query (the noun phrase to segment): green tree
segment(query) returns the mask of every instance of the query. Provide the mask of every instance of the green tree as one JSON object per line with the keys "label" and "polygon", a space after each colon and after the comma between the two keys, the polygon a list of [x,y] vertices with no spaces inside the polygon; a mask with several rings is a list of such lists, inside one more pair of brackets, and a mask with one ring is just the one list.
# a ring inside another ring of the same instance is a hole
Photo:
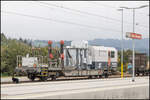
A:
{"label": "green tree", "polygon": [[17,40],[15,39],[7,39],[4,34],[1,34],[1,44],[2,42],[1,47],[1,72],[2,74],[6,74],[11,75],[16,66],[16,59],[17,55],[21,55],[24,56],[28,53],[31,54],[31,46],[29,46],[29,45],[22,42],[22,39]]}

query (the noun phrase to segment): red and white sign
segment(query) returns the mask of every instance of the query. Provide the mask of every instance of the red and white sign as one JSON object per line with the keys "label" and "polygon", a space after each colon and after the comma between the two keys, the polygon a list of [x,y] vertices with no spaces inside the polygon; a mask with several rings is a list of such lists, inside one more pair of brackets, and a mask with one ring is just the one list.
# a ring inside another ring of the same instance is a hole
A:
{"label": "red and white sign", "polygon": [[142,35],[140,34],[135,33],[131,32],[127,32],[126,35],[127,38],[138,39],[142,39]]}

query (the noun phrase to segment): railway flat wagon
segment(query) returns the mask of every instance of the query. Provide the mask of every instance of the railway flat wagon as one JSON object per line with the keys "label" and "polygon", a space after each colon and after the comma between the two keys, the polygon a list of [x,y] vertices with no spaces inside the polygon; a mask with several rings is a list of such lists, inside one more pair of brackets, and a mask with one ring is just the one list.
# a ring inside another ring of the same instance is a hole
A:
{"label": "railway flat wagon", "polygon": [[54,58],[52,52],[52,41],[48,41],[48,56],[42,57],[44,56],[39,55],[29,56],[28,53],[26,57],[19,56],[21,55],[17,56],[17,66],[14,72],[14,75],[27,75],[29,79],[33,80],[32,81],[36,78],[38,78],[43,81],[48,80],[46,79],[50,78],[53,80],[57,80],[55,79],[62,76],[67,77],[81,77],[86,76],[90,78],[95,77],[99,78],[105,76],[103,77],[107,77],[112,74],[111,73],[111,72],[116,70],[117,64],[117,51],[116,49],[112,47],[96,46],[89,46],[87,41],[72,41],[71,46],[65,46],[64,48],[64,41],[61,40],[60,43],[60,49],[55,51],[57,51],[57,58]]}

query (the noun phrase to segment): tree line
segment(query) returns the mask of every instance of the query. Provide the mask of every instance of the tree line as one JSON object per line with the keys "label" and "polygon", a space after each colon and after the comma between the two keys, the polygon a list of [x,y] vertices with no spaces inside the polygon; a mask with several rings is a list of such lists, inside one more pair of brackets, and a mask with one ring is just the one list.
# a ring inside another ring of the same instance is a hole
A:
{"label": "tree line", "polygon": [[[1,34],[1,67],[0,72],[1,70],[1,75],[11,76],[16,66],[17,56],[18,55],[26,56],[27,53],[29,53],[29,55],[32,55],[32,43],[27,41],[28,40],[24,39],[21,38],[17,40],[18,39],[13,39],[7,38],[2,32]],[[47,50],[48,47],[43,47],[45,48],[41,48],[42,55],[45,56],[46,56],[48,51]]]}

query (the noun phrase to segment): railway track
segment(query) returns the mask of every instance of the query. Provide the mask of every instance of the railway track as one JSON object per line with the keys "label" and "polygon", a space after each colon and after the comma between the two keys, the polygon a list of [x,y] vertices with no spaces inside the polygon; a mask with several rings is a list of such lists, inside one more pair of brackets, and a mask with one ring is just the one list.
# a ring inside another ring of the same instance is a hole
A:
{"label": "railway track", "polygon": [[[65,81],[78,80],[85,80],[98,79],[106,79],[106,78],[102,77],[103,78],[95,78],[81,77],[61,77],[59,78],[55,79],[57,80],[48,80],[43,82],[52,82],[61,81]],[[27,80],[25,81],[21,81],[17,84],[24,83],[31,83],[42,82],[44,81],[37,80],[33,81]],[[108,77],[107,79],[113,78],[121,78],[120,75],[112,75]],[[1,84],[15,84],[17,83],[9,82],[1,82]],[[127,74],[128,75],[124,75],[124,79],[126,77],[133,77],[131,75]],[[142,77],[140,76],[135,76],[138,77]]]}

